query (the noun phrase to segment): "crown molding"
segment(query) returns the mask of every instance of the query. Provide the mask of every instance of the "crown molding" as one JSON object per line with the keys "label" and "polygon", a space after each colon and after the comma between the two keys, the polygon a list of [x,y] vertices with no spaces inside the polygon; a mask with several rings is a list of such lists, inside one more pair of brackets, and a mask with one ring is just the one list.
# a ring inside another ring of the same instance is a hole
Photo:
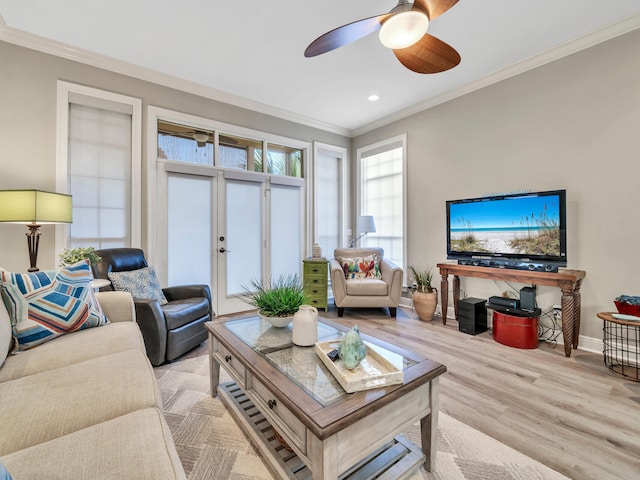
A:
{"label": "crown molding", "polygon": [[541,53],[509,67],[499,70],[467,84],[421,103],[419,103],[353,130],[350,136],[355,137],[429,109],[475,91],[560,59],[634,30],[640,28],[640,14],[628,17],[618,22],[613,23],[601,29],[589,33]]}
{"label": "crown molding", "polygon": [[33,34],[8,26],[0,14],[0,40],[27,48],[164,86],[274,117],[352,138],[429,109],[475,91],[507,79],[640,28],[640,13],[572,40],[511,66],[497,71],[438,96],[386,116],[380,119],[357,128],[350,129],[314,119],[184,79],[78,48]]}
{"label": "crown molding", "polygon": [[325,131],[349,137],[351,133],[350,129],[324,122],[268,105],[233,94],[148,68],[139,66],[104,55],[95,53],[60,42],[52,40],[8,26],[0,14],[0,40],[16,45],[84,64],[103,69],[203,97],[260,113]]}

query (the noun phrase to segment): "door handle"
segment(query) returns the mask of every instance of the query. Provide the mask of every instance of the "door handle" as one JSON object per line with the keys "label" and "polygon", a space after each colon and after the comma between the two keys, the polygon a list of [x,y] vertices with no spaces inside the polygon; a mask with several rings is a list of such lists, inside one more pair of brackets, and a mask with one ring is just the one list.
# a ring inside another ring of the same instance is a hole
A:
{"label": "door handle", "polygon": [[220,253],[230,253],[230,251],[225,249],[224,247],[221,247],[219,250]]}

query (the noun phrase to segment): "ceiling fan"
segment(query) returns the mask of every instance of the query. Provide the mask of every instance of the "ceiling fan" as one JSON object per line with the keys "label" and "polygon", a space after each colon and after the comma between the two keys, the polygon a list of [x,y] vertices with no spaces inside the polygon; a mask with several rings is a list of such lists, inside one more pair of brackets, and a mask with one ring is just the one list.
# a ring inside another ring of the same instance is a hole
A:
{"label": "ceiling fan", "polygon": [[436,73],[448,70],[458,65],[461,59],[457,51],[444,42],[427,33],[428,24],[456,4],[459,0],[414,0],[412,4],[407,0],[399,0],[398,4],[388,13],[364,19],[341,26],[320,36],[307,47],[304,53],[305,57],[313,57],[328,52],[364,37],[379,30],[379,36],[382,43],[393,50],[399,61],[407,68],[418,73]]}

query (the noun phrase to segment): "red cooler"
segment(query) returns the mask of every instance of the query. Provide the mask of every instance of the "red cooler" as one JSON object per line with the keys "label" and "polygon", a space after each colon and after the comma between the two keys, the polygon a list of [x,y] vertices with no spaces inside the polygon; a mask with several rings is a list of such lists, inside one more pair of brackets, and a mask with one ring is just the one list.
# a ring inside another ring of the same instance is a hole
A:
{"label": "red cooler", "polygon": [[539,317],[525,317],[510,315],[493,310],[493,339],[499,343],[516,348],[527,349],[535,349],[538,345],[538,327]]}

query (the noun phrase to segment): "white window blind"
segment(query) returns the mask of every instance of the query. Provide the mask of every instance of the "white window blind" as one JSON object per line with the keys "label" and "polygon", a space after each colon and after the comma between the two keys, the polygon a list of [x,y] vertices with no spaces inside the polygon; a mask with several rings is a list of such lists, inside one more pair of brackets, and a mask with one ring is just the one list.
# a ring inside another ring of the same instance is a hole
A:
{"label": "white window blind", "polygon": [[82,104],[69,103],[68,163],[70,192],[73,197],[73,223],[70,227],[69,247],[92,246],[99,248],[131,246],[131,182],[132,118],[131,114]]}
{"label": "white window blind", "polygon": [[362,246],[378,246],[384,249],[385,257],[400,266],[404,266],[404,196],[403,145],[398,146],[398,142],[393,142],[385,148],[376,148],[373,154],[366,152],[361,155],[361,215],[373,215],[376,226],[376,232],[367,234],[361,241]]}
{"label": "white window blind", "polygon": [[331,258],[335,249],[341,246],[341,188],[342,184],[340,158],[330,152],[320,151],[317,156],[316,181],[315,185],[316,193],[316,206],[317,240],[321,246],[323,254],[326,258]]}

